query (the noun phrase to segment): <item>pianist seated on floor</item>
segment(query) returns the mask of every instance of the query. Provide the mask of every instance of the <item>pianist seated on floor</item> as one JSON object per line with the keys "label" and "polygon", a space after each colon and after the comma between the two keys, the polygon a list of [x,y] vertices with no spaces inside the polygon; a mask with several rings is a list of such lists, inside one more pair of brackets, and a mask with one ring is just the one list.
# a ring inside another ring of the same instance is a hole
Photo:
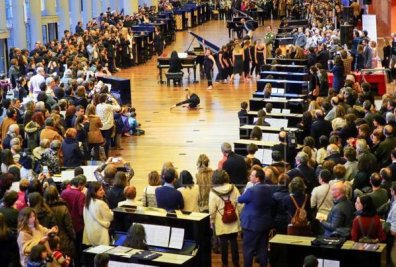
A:
{"label": "pianist seated on floor", "polygon": [[172,51],[169,62],[169,66],[168,73],[175,73],[182,72],[182,66],[181,59],[179,57],[177,52],[176,51]]}

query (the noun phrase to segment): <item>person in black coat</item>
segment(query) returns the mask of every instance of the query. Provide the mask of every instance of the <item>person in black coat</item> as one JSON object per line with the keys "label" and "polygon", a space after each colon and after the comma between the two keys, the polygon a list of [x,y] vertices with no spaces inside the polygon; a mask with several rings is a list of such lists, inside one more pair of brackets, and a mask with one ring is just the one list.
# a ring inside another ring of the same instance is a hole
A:
{"label": "person in black coat", "polygon": [[346,159],[341,156],[339,147],[338,146],[334,144],[330,144],[327,148],[327,152],[328,156],[323,160],[327,161],[330,160],[334,162],[336,164],[342,164],[342,165],[346,163]]}
{"label": "person in black coat", "polygon": [[245,162],[244,157],[241,156],[232,151],[232,146],[228,143],[223,143],[221,147],[221,150],[224,156],[227,158],[223,165],[222,169],[227,172],[230,178],[230,183],[234,184],[240,191],[246,184],[247,182],[247,167]]}
{"label": "person in black coat", "polygon": [[157,27],[155,27],[154,37],[153,42],[152,40],[157,56],[159,56],[163,53],[164,47],[164,41],[161,33],[159,28]]}
{"label": "person in black coat", "polygon": [[83,158],[83,154],[79,146],[78,142],[76,138],[77,134],[77,130],[74,128],[70,128],[66,131],[64,140],[62,143],[62,149],[64,157],[63,159],[63,163],[64,167],[77,167],[82,165]]}
{"label": "person in black coat", "polygon": [[383,49],[383,54],[382,67],[387,68],[389,68],[391,57],[392,59],[392,48],[389,39],[385,38],[385,43]]}
{"label": "person in black coat", "polygon": [[332,131],[332,127],[331,122],[324,119],[324,115],[322,110],[317,110],[315,114],[317,120],[312,124],[311,129],[311,136],[315,139],[315,143],[318,147],[320,136],[325,135],[325,136],[329,136]]}
{"label": "person in black coat", "polygon": [[282,156],[282,159],[288,163],[292,166],[294,166],[294,163],[296,154],[296,150],[288,145],[287,140],[287,132],[283,131],[281,131],[278,136],[280,143],[275,145],[272,147],[272,151],[279,151]]}
{"label": "person in black coat", "polygon": [[108,204],[110,209],[113,209],[117,207],[119,202],[126,200],[124,193],[124,190],[126,186],[127,186],[129,182],[124,172],[117,172],[114,178],[113,186],[106,192],[106,200]]}
{"label": "person in black coat", "polygon": [[170,109],[172,109],[178,106],[180,106],[184,104],[188,104],[188,107],[191,109],[195,108],[199,105],[200,101],[200,99],[197,94],[193,93],[187,88],[185,89],[186,93],[186,100],[180,102],[172,106]]}
{"label": "person in black coat", "polygon": [[330,58],[330,55],[328,50],[327,49],[326,44],[323,44],[319,46],[319,52],[317,53],[317,57],[316,62],[321,64],[322,68],[326,70],[328,69],[328,62]]}
{"label": "person in black coat", "polygon": [[290,178],[285,174],[281,174],[278,178],[278,187],[277,191],[273,193],[273,198],[275,201],[275,208],[276,206],[275,212],[274,219],[273,223],[277,233],[280,234],[287,234],[287,226],[289,221],[289,217],[285,208],[283,204],[283,199],[287,196],[289,196],[288,186],[290,181]]}
{"label": "person in black coat", "polygon": [[1,228],[0,235],[0,258],[3,263],[2,267],[3,266],[8,267],[19,267],[20,263],[19,250],[17,242],[17,232],[10,229],[7,226],[4,215],[0,211],[0,230]]}
{"label": "person in black coat", "polygon": [[241,109],[238,113],[239,123],[240,121],[240,126],[247,124],[249,124],[248,116],[248,112],[247,107],[248,109],[248,103],[245,101],[244,100],[241,104]]}
{"label": "person in black coat", "polygon": [[169,62],[169,66],[168,73],[177,73],[182,71],[182,64],[177,52],[176,51],[172,51]]}
{"label": "person in black coat", "polygon": [[306,186],[306,192],[310,194],[315,186],[317,186],[317,181],[315,177],[315,170],[307,165],[309,159],[308,155],[304,152],[299,152],[296,157],[296,168],[290,170],[287,174],[290,178],[291,181],[295,177],[300,177],[303,179]]}

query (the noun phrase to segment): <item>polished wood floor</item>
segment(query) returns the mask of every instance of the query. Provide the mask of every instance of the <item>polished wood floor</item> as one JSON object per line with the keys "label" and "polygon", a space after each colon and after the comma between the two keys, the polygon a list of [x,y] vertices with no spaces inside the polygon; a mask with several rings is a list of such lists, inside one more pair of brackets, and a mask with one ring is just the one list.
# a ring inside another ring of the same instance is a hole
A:
{"label": "polished wood floor", "polygon": [[[173,87],[158,83],[158,71],[156,67],[157,59],[153,57],[150,62],[124,70],[114,75],[131,79],[132,95],[132,104],[137,110],[137,117],[146,133],[142,136],[126,137],[122,138],[122,146],[124,150],[113,152],[120,153],[126,160],[131,162],[136,174],[132,182],[137,187],[138,197],[147,183],[147,174],[154,169],[160,171],[164,162],[171,161],[179,171],[188,170],[194,175],[196,171],[195,163],[199,155],[203,153],[207,154],[211,161],[211,165],[214,169],[221,157],[220,148],[222,142],[231,142],[239,137],[239,124],[237,114],[241,101],[248,100],[256,87],[254,80],[247,83],[239,82],[238,77],[233,85],[227,84],[215,84],[214,90],[207,90],[207,81],[200,78],[198,73],[199,83],[188,83],[188,73],[184,75],[183,87]],[[228,42],[228,32],[224,21],[214,20],[190,30],[219,46]],[[200,109],[192,111],[181,107],[170,110],[170,106],[184,99],[185,95],[183,88],[188,87],[198,94],[201,99]],[[165,52],[169,54],[173,50],[184,52],[190,44],[193,38],[187,31],[177,32],[176,41],[166,48]],[[255,31],[255,36],[259,37],[265,29],[261,27]],[[192,47],[199,44],[194,40]],[[190,72],[190,81],[193,76]]]}
{"label": "polished wood floor", "polygon": [[[131,79],[132,95],[132,104],[137,110],[137,117],[147,134],[141,136],[123,137],[122,142],[123,151],[113,151],[113,155],[120,153],[125,160],[130,161],[135,171],[135,176],[131,182],[137,189],[139,199],[142,195],[143,189],[147,184],[147,174],[153,170],[160,171],[164,162],[171,161],[176,167],[178,171],[189,170],[195,177],[196,169],[196,161],[199,155],[203,153],[208,155],[211,161],[211,167],[215,169],[221,157],[220,147],[223,142],[232,142],[239,138],[239,124],[237,113],[240,108],[240,102],[248,100],[256,89],[255,80],[248,83],[239,82],[238,76],[234,84],[215,84],[214,90],[207,90],[207,81],[202,79],[198,75],[199,83],[189,83],[187,73],[184,74],[183,87],[176,87],[158,84],[158,71],[156,67],[156,57],[153,57],[150,62],[124,70],[114,75]],[[229,41],[225,21],[214,20],[190,30],[217,45],[221,46]],[[200,109],[192,111],[181,107],[170,110],[170,106],[182,100],[185,96],[183,88],[188,87],[198,94],[201,100]],[[180,52],[186,51],[194,37],[185,31],[176,33],[176,41],[166,48],[165,52],[169,54],[173,50]],[[212,266],[221,266],[221,259],[219,254],[212,254]],[[264,27],[260,27],[255,32],[255,39],[263,35]],[[242,247],[240,243],[239,250],[242,265]],[[198,46],[198,42],[194,41],[191,47]],[[278,26],[280,22],[274,22],[273,26]],[[193,77],[191,72],[190,79]]]}

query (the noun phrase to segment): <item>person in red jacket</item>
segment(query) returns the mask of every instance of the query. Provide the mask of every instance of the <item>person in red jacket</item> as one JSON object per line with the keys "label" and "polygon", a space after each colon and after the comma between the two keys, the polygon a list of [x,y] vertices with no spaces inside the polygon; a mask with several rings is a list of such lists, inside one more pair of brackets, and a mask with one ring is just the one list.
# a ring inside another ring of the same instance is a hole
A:
{"label": "person in red jacket", "polygon": [[355,207],[357,211],[357,215],[354,219],[352,224],[351,237],[352,241],[359,241],[361,238],[366,237],[373,239],[378,239],[379,243],[386,240],[386,236],[383,230],[382,225],[378,216],[374,205],[371,197],[367,195],[364,195],[356,198]]}

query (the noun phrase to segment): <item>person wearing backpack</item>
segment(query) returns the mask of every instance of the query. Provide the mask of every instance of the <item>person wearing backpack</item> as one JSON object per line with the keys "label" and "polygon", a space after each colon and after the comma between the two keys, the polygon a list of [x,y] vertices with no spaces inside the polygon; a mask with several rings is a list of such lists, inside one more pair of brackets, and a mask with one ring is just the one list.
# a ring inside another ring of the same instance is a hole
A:
{"label": "person wearing backpack", "polygon": [[386,236],[383,229],[381,222],[372,199],[369,195],[364,195],[357,198],[355,204],[356,212],[356,216],[352,222],[351,239],[357,242],[371,243],[376,241],[378,242],[382,242],[386,240]]}
{"label": "person wearing backpack", "polygon": [[233,266],[239,266],[239,253],[237,241],[238,232],[240,231],[239,212],[237,206],[237,199],[240,195],[238,189],[232,184],[230,184],[230,178],[226,171],[222,170],[216,170],[212,176],[212,185],[213,187],[209,194],[209,210],[211,222],[215,235],[220,238],[220,246],[222,262],[222,266],[228,266],[228,245],[230,242]]}
{"label": "person wearing backpack", "polygon": [[310,226],[309,221],[311,221],[311,215],[310,200],[309,195],[305,193],[306,187],[302,178],[300,177],[296,177],[289,183],[289,191],[290,195],[285,196],[283,200],[283,204],[285,209],[289,216],[288,234],[297,235],[302,235],[302,236],[310,234]]}
{"label": "person wearing backpack", "polygon": [[268,238],[269,232],[272,225],[273,217],[271,213],[275,204],[273,197],[273,190],[271,186],[264,184],[265,175],[263,169],[252,169],[249,179],[253,186],[249,188],[238,198],[238,202],[245,204],[241,214],[241,225],[243,232],[243,243],[244,265],[246,267],[252,266],[255,251],[259,259],[260,266],[267,266]]}

